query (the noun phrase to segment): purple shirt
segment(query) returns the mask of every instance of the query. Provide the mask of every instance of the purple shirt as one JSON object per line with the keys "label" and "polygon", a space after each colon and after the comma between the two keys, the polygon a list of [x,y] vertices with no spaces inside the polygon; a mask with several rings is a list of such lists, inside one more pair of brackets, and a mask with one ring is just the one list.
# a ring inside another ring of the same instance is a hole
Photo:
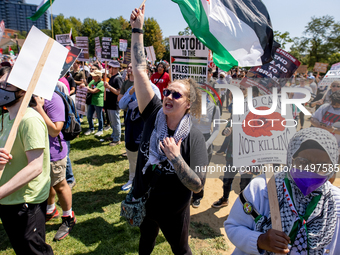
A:
{"label": "purple shirt", "polygon": [[[61,121],[64,122],[65,120],[65,107],[62,99],[58,94],[54,92],[51,101],[47,100],[45,100],[44,109],[46,113],[53,123]],[[62,132],[60,132],[59,137],[60,135],[61,143],[63,148],[61,152],[60,151],[60,143],[58,137],[58,136],[53,138],[49,134],[50,150],[50,160],[53,162],[60,160],[66,157],[67,155],[68,148],[67,147],[66,141],[64,140]]]}

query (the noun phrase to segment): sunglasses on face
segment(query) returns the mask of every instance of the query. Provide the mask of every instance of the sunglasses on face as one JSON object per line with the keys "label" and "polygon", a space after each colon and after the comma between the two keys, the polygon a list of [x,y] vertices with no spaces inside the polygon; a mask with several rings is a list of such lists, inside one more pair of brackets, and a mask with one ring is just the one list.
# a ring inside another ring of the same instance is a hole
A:
{"label": "sunglasses on face", "polygon": [[340,88],[340,85],[332,85],[332,88],[337,88],[335,87]]}
{"label": "sunglasses on face", "polygon": [[163,96],[168,97],[169,97],[171,93],[173,99],[178,99],[182,97],[182,93],[181,95],[179,92],[168,90],[170,89],[164,89],[163,92]]}

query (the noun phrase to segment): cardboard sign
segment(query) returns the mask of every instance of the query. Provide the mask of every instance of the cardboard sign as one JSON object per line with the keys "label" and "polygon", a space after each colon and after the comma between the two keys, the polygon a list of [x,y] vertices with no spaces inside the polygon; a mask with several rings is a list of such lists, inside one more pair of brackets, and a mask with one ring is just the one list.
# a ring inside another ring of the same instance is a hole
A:
{"label": "cardboard sign", "polygon": [[340,62],[332,65],[330,70],[340,70]]}
{"label": "cardboard sign", "polygon": [[156,60],[156,56],[155,54],[154,47],[152,46],[148,46],[150,47],[145,47],[145,52],[146,50],[148,60],[153,64],[154,64]]}
{"label": "cardboard sign", "polygon": [[181,79],[188,78],[193,78],[197,82],[202,84],[207,83],[208,65],[208,49],[194,36],[170,36],[169,39],[170,43],[171,75],[171,80]]}
{"label": "cardboard sign", "polygon": [[106,37],[102,37],[102,50],[101,55],[102,61],[110,61],[111,59],[111,44],[112,38]]}
{"label": "cardboard sign", "polygon": [[58,34],[60,35],[56,35],[56,41],[65,46],[67,45],[71,45],[71,41],[70,34]]}
{"label": "cardboard sign", "polygon": [[75,105],[78,112],[78,114],[82,114],[85,115],[86,113],[86,97],[88,88],[86,87],[82,88],[78,88],[76,92],[76,101]]}
{"label": "cardboard sign", "polygon": [[100,47],[98,48],[96,48],[96,54],[98,59],[101,60],[101,56],[102,48]]}
{"label": "cardboard sign", "polygon": [[327,72],[327,73],[319,84],[318,87],[321,91],[323,91],[327,90],[333,81],[340,81],[340,70],[331,70]]}
{"label": "cardboard sign", "polygon": [[125,65],[129,65],[127,64],[131,63],[131,49],[129,48],[127,48],[125,53],[124,55],[124,59],[123,64]]}
{"label": "cardboard sign", "polygon": [[119,50],[125,52],[127,49],[128,44],[127,40],[123,39],[119,39]]}
{"label": "cardboard sign", "polygon": [[69,51],[65,61],[64,65],[60,74],[59,79],[63,77],[69,70],[80,54],[81,53],[81,49],[78,48],[73,46],[67,45],[66,47]]}
{"label": "cardboard sign", "polygon": [[[241,115],[233,115],[232,123],[233,131],[233,163],[234,167],[251,166],[262,164],[286,164],[288,143],[296,132],[296,130],[292,114],[291,105],[288,106],[286,118],[281,115],[281,105],[280,98],[279,96],[277,110],[270,115],[266,115],[265,117],[251,113],[248,107],[247,100],[245,103],[245,114]],[[253,107],[259,110],[266,110],[271,108],[272,100],[272,96],[269,95],[253,98]]]}
{"label": "cardboard sign", "polygon": [[83,50],[78,58],[79,61],[88,61],[89,59],[89,50],[88,41],[88,37],[76,37],[76,47],[77,47]]}
{"label": "cardboard sign", "polygon": [[316,62],[313,70],[316,72],[325,73],[327,72],[327,68],[329,64],[327,63],[322,63]]}
{"label": "cardboard sign", "polygon": [[298,69],[295,71],[300,74],[305,74],[308,70],[308,65],[300,65]]}
{"label": "cardboard sign", "polygon": [[[8,83],[12,84],[17,87],[26,91],[27,91],[40,59],[43,53],[45,46],[50,38],[34,26],[32,26],[13,68],[8,79]],[[67,55],[69,50],[57,42],[55,40],[54,42],[47,59],[44,65],[40,76],[37,81],[35,89],[33,93],[48,100],[51,100],[56,84],[58,80]]]}
{"label": "cardboard sign", "polygon": [[118,58],[119,57],[119,53],[118,46],[116,45],[112,45],[111,48],[111,58]]}
{"label": "cardboard sign", "polygon": [[274,54],[274,58],[271,62],[261,66],[257,66],[250,69],[249,72],[254,74],[256,76],[253,78],[270,78],[263,81],[262,85],[268,88],[275,87],[281,87],[285,85],[287,81],[287,79],[291,77],[301,64],[297,59],[282,49],[278,48]]}

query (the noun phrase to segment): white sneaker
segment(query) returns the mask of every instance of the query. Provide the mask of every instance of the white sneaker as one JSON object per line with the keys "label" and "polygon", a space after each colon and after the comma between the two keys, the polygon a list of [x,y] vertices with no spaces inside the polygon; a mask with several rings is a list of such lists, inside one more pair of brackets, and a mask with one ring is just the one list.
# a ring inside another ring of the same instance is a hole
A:
{"label": "white sneaker", "polygon": [[95,136],[99,136],[103,135],[103,131],[97,131],[99,132],[95,133]]}
{"label": "white sneaker", "polygon": [[88,129],[90,130],[88,130],[83,134],[87,136],[94,133],[96,131],[92,130]]}
{"label": "white sneaker", "polygon": [[121,190],[126,191],[130,189],[131,189],[132,185],[132,181],[129,180],[126,184],[122,186]]}

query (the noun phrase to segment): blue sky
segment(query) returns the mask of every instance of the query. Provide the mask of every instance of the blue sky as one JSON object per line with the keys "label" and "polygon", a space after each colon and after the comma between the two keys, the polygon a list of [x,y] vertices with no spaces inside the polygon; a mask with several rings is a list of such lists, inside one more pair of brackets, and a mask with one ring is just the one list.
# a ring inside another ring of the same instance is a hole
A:
{"label": "blue sky", "polygon": [[[327,14],[333,16],[336,21],[340,21],[340,0],[335,0],[262,0],[266,6],[269,12],[272,21],[273,29],[282,32],[288,31],[292,37],[301,37],[306,25],[311,19],[312,16],[320,17]],[[94,1],[90,0],[55,0],[52,8],[53,14],[58,14],[62,13],[65,17],[74,16],[83,20],[88,17],[95,19],[100,22],[107,19],[122,16],[128,21],[133,8],[137,7],[141,4],[142,0],[98,0]],[[181,14],[178,5],[169,0],[147,0],[146,5],[146,16],[155,18],[159,24],[163,32],[163,37],[174,35],[183,30],[187,25]],[[42,0],[26,0],[27,3],[39,4]]]}

